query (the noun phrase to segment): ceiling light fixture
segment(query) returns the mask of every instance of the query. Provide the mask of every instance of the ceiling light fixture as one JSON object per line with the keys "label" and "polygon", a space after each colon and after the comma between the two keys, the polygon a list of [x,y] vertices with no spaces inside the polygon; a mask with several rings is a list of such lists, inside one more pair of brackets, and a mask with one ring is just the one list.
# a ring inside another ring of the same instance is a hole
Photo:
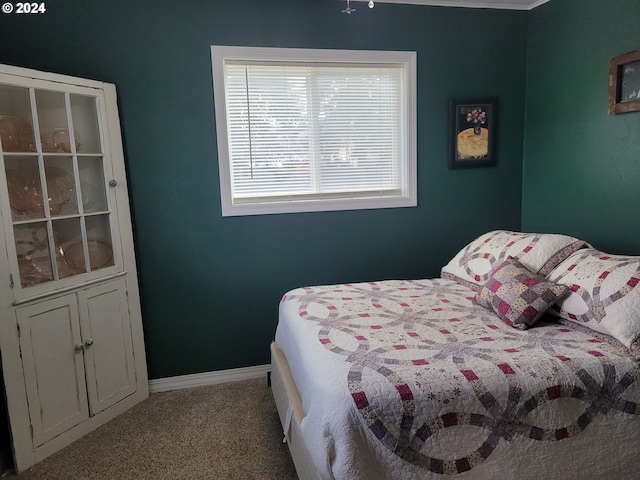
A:
{"label": "ceiling light fixture", "polygon": [[350,0],[346,0],[346,9],[342,10],[342,13],[351,14],[351,13],[356,11],[356,9],[352,9],[350,6]]}
{"label": "ceiling light fixture", "polygon": [[[356,11],[356,9],[350,7],[350,0],[346,0],[346,7],[343,11],[342,9],[342,13],[351,14],[351,13]],[[370,8],[374,8],[374,0],[369,0],[368,3],[368,7]]]}

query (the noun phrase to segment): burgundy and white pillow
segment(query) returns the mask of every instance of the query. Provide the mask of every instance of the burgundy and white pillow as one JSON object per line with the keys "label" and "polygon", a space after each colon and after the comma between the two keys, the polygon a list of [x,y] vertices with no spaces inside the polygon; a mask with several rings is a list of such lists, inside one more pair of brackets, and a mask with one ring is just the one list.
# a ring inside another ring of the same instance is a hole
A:
{"label": "burgundy and white pillow", "polygon": [[547,234],[525,233],[502,230],[497,230],[486,233],[474,240],[461,250],[455,256],[447,265],[442,268],[441,277],[456,281],[476,291],[487,281],[492,271],[509,257],[514,257],[530,271],[546,275],[570,255],[579,249],[588,246],[584,241],[570,236],[559,234]]}
{"label": "burgundy and white pillow", "polygon": [[544,313],[555,303],[569,293],[569,287],[546,280],[545,276],[532,272],[515,259],[510,257],[492,271],[488,280],[480,289],[476,297],[476,301],[485,308],[491,309],[506,323],[518,329],[525,329],[537,322]]}
{"label": "burgundy and white pillow", "polygon": [[632,351],[640,353],[640,256],[611,255],[592,248],[588,248],[574,253],[551,272],[547,277],[551,280],[570,287],[570,294],[550,311],[554,314],[572,322],[582,325],[602,334],[610,335]]}

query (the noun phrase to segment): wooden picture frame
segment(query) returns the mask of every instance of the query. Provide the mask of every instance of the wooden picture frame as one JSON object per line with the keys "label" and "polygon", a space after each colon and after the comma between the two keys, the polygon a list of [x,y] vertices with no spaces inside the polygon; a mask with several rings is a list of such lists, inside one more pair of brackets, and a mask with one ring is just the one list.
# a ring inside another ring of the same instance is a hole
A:
{"label": "wooden picture frame", "polygon": [[497,97],[454,97],[449,99],[449,147],[448,168],[452,169],[496,166],[495,144],[496,140]]}
{"label": "wooden picture frame", "polygon": [[626,113],[636,111],[640,111],[640,50],[636,50],[611,58],[609,66],[609,91],[608,114],[615,114]]}

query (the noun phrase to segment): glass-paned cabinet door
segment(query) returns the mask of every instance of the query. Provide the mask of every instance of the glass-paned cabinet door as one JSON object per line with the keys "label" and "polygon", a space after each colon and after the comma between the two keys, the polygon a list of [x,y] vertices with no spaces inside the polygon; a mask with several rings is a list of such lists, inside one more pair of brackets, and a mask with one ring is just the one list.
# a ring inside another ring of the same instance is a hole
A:
{"label": "glass-paned cabinet door", "polygon": [[8,84],[0,83],[0,141],[8,202],[19,279],[13,278],[21,289],[36,287],[40,290],[59,287],[61,283],[72,284],[76,280],[100,276],[100,272],[116,265],[114,258],[114,237],[113,198],[109,189],[110,170],[105,151],[105,131],[104,98],[99,90],[80,87],[64,90],[40,82],[37,86]]}

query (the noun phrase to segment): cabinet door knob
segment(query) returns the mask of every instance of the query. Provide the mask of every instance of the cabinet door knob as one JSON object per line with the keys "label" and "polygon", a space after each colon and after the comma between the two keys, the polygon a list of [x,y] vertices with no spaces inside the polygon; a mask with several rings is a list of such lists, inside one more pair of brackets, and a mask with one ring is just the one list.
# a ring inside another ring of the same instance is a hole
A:
{"label": "cabinet door knob", "polygon": [[109,181],[109,185],[112,189],[113,188],[117,186],[117,181],[114,179],[113,179]]}
{"label": "cabinet door knob", "polygon": [[88,348],[92,346],[94,342],[93,339],[90,338],[85,341],[85,347]]}
{"label": "cabinet door knob", "polygon": [[78,352],[84,351],[84,345],[81,343],[79,343],[75,345],[75,350]]}

